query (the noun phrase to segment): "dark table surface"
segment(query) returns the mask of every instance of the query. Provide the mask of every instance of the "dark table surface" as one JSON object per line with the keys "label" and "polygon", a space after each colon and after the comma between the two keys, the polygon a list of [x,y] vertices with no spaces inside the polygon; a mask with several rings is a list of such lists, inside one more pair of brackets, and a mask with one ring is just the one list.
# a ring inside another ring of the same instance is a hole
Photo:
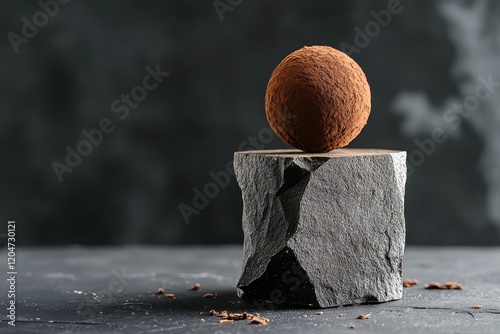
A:
{"label": "dark table surface", "polygon": [[[6,315],[8,285],[3,278],[0,284],[0,333],[111,333],[115,332],[136,333],[238,333],[257,332],[282,333],[500,333],[500,248],[421,248],[409,247],[406,251],[404,266],[404,277],[419,279],[421,283],[414,287],[404,289],[404,296],[401,300],[373,305],[359,305],[319,310],[281,306],[273,308],[258,306],[238,298],[235,292],[235,286],[241,270],[242,248],[237,246],[199,247],[161,247],[130,246],[107,248],[72,247],[66,248],[38,248],[18,249],[17,258],[16,307],[16,327],[8,325]],[[225,324],[219,323],[219,318],[208,315],[211,309],[233,312],[257,312],[271,320],[267,326],[251,324],[246,320]],[[432,281],[458,281],[464,285],[464,290],[425,290],[423,284]],[[171,299],[154,294],[160,287],[177,298]],[[7,249],[3,248],[0,258],[1,263],[7,263]],[[201,291],[188,290],[195,283],[201,283]],[[368,320],[355,319],[361,314],[371,314]],[[215,298],[201,298],[206,293],[216,294]],[[484,305],[481,309],[471,309],[474,304]],[[356,329],[348,328],[353,323]]]}

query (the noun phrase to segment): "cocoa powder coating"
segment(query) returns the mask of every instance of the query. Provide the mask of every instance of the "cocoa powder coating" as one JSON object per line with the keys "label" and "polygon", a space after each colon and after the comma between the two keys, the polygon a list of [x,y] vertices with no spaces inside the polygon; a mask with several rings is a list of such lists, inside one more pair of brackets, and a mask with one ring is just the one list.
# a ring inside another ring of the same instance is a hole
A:
{"label": "cocoa powder coating", "polygon": [[285,57],[275,69],[272,74],[267,87],[265,98],[266,115],[271,127],[278,136],[287,143],[306,152],[315,153],[327,152],[348,145],[361,131],[366,124],[371,110],[371,97],[370,88],[364,73],[357,63],[346,54],[328,46],[312,46],[302,48]]}

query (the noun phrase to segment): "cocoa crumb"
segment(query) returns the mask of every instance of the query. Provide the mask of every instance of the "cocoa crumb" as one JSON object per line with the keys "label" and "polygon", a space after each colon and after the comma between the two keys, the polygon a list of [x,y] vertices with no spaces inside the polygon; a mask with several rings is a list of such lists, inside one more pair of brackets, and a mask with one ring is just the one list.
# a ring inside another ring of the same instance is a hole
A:
{"label": "cocoa crumb", "polygon": [[254,316],[251,320],[250,323],[251,324],[267,325],[269,323],[269,319],[261,317]]}
{"label": "cocoa crumb", "polygon": [[216,294],[208,293],[205,294],[201,297],[204,298],[215,298],[216,296]]}
{"label": "cocoa crumb", "polygon": [[245,312],[244,311],[243,316],[245,320],[250,320],[255,316],[259,317],[260,315],[259,313],[255,313],[255,315],[253,315]]}
{"label": "cocoa crumb", "polygon": [[438,282],[430,282],[432,283],[425,284],[424,288],[427,289],[446,289],[463,290],[463,286],[461,283],[453,282],[447,282],[443,284],[442,284]]}
{"label": "cocoa crumb", "polygon": [[339,314],[339,317],[345,317],[346,315],[346,313],[343,313]]}
{"label": "cocoa crumb", "polygon": [[155,293],[158,295],[164,294],[165,292],[163,288],[158,288],[157,292]]}
{"label": "cocoa crumb", "polygon": [[473,305],[471,305],[470,308],[473,309],[480,309],[484,306],[483,305],[477,304]]}
{"label": "cocoa crumb", "polygon": [[201,289],[201,285],[200,283],[196,283],[190,290],[195,291],[199,291]]}
{"label": "cocoa crumb", "polygon": [[246,312],[240,313],[229,313],[225,310],[220,312],[214,311],[216,310],[211,310],[209,315],[216,316],[217,316],[221,318],[220,323],[227,323],[236,321],[241,320],[250,320],[250,323],[263,325],[267,325],[268,324],[270,320],[266,318],[251,314]]}
{"label": "cocoa crumb", "polygon": [[323,315],[324,312],[320,311],[321,312],[317,312],[316,315]]}
{"label": "cocoa crumb", "polygon": [[246,316],[242,315],[244,314],[238,313],[229,313],[231,314],[227,315],[227,318],[231,320],[246,320]]}
{"label": "cocoa crumb", "polygon": [[347,327],[350,329],[354,329],[357,327],[353,324],[351,324]]}
{"label": "cocoa crumb", "polygon": [[372,314],[368,314],[366,315],[360,314],[357,318],[357,319],[364,320],[370,319],[370,315]]}
{"label": "cocoa crumb", "polygon": [[449,289],[463,290],[463,285],[461,283],[455,282],[446,282],[445,285],[446,288]]}
{"label": "cocoa crumb", "polygon": [[414,279],[405,279],[403,282],[403,286],[406,287],[411,287],[419,284],[420,282],[418,280]]}
{"label": "cocoa crumb", "polygon": [[167,293],[166,295],[165,293],[165,297],[171,299],[176,299],[175,295],[171,293]]}
{"label": "cocoa crumb", "polygon": [[430,282],[432,283],[425,284],[424,287],[426,289],[445,289],[445,288],[441,283],[437,282]]}

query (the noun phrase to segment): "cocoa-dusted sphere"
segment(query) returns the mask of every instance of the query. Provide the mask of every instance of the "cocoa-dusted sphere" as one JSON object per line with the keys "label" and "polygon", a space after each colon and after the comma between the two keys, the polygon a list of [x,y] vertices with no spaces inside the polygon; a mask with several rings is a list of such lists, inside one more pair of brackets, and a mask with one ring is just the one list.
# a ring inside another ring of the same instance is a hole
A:
{"label": "cocoa-dusted sphere", "polygon": [[306,152],[315,153],[326,152],[348,145],[360,132],[367,122],[371,108],[371,97],[370,88],[364,73],[357,63],[343,52],[327,46],[309,46],[297,50],[285,57],[275,69],[272,74],[267,87],[265,98],[266,115],[271,127],[277,135],[287,143]]}

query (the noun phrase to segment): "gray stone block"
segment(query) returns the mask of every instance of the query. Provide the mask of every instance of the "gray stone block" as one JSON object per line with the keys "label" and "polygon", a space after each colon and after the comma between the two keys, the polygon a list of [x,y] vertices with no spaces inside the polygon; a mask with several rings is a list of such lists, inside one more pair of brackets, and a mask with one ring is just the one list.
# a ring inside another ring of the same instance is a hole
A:
{"label": "gray stone block", "polygon": [[308,154],[294,150],[252,151],[235,153],[234,164],[237,180],[242,191],[243,203],[244,259],[241,277],[237,285],[239,297],[271,301],[275,304],[289,303],[320,307],[326,307],[371,302],[383,302],[402,298],[402,262],[405,240],[404,199],[406,176],[406,152],[370,149],[339,149],[325,154]]}

